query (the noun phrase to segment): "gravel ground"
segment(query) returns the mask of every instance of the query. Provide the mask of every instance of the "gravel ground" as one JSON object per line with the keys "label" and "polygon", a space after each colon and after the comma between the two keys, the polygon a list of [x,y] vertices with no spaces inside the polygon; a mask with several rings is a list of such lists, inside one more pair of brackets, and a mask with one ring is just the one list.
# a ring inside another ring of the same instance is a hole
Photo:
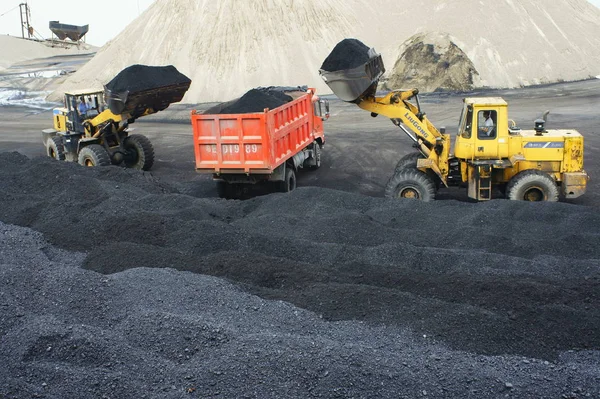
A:
{"label": "gravel ground", "polygon": [[173,183],[159,180],[151,174],[117,168],[86,168],[45,158],[29,158],[17,153],[0,153],[0,263],[1,283],[0,398],[47,397],[173,398],[190,397],[308,398],[459,397],[571,398],[600,397],[600,216],[596,208],[562,203],[533,204],[498,200],[476,204],[451,200],[431,203],[391,200],[314,187],[299,188],[290,194],[275,194],[242,201],[228,201],[208,196],[190,196]]}

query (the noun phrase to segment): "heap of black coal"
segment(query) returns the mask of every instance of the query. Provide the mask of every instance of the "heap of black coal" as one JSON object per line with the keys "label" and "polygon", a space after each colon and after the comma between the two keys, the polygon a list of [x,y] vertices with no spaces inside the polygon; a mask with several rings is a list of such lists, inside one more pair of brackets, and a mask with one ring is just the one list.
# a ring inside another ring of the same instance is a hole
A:
{"label": "heap of black coal", "polygon": [[336,45],[332,51],[322,64],[321,69],[330,72],[355,68],[366,63],[369,59],[369,50],[371,49],[359,40],[355,39],[344,39]]}
{"label": "heap of black coal", "polygon": [[287,91],[293,91],[302,90],[302,87],[294,88],[270,87],[265,88],[261,87],[249,90],[242,97],[228,102],[222,103],[205,111],[204,114],[238,114],[262,112],[266,109],[273,109],[292,101],[292,97],[284,93]]}

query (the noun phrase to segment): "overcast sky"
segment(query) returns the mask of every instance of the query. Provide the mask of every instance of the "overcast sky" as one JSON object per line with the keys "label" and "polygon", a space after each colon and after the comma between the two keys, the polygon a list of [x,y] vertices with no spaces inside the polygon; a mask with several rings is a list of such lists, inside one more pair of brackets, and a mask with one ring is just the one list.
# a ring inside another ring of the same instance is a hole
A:
{"label": "overcast sky", "polygon": [[[75,25],[89,25],[89,31],[85,39],[87,43],[97,46],[101,46],[116,36],[130,23],[152,4],[156,0],[36,0],[26,0],[30,11],[30,24],[43,39],[50,38],[52,34],[48,27],[50,21],[59,21],[64,24]],[[0,34],[8,34],[21,37],[21,30],[19,4],[25,2],[25,0],[0,0]]]}
{"label": "overcast sky", "polygon": [[[87,43],[97,46],[101,46],[116,36],[130,23],[154,2],[162,0],[36,0],[26,0],[30,8],[31,19],[30,23],[41,38],[51,38],[51,33],[48,28],[49,22],[55,20],[65,24],[76,25],[89,25],[89,31],[85,39]],[[21,29],[19,9],[19,4],[25,2],[25,0],[0,0],[0,34],[8,34],[21,37]],[[593,4],[600,8],[600,0],[588,0]]]}

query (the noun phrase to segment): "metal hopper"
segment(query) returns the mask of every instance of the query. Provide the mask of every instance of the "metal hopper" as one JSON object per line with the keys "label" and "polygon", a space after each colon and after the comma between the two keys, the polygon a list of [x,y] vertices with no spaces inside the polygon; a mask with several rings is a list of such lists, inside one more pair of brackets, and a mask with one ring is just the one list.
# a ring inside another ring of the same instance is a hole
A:
{"label": "metal hopper", "polygon": [[369,60],[364,64],[351,69],[332,71],[319,70],[320,75],[336,96],[344,101],[353,102],[369,93],[373,94],[376,90],[378,81],[385,71],[382,57],[372,47],[369,51]]}
{"label": "metal hopper", "polygon": [[79,26],[74,25],[62,24],[58,21],[49,21],[49,29],[61,40],[65,40],[67,37],[73,41],[78,41],[87,33],[89,29],[89,25]]}

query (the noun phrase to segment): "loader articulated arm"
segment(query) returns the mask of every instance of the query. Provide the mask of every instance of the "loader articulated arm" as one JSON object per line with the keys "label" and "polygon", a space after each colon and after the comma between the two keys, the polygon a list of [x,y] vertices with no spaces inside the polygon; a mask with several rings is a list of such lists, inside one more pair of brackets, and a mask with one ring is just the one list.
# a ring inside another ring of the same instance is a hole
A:
{"label": "loader articulated arm", "polygon": [[[383,97],[362,97],[356,101],[359,107],[370,112],[372,116],[383,115],[389,117],[394,124],[402,129],[414,142],[426,159],[419,160],[418,168],[431,168],[440,178],[445,186],[449,171],[448,162],[450,150],[450,136],[441,132],[429,121],[421,110],[418,98],[418,89],[404,91],[393,91]],[[413,136],[402,124],[404,124],[414,132]],[[416,105],[408,101],[414,98]]]}
{"label": "loader articulated arm", "polygon": [[115,123],[115,124],[119,124],[119,130],[123,130],[127,127],[127,123],[123,124],[121,123],[124,119],[122,115],[116,115],[112,113],[108,108],[93,118],[82,122],[86,133],[86,137],[92,137],[97,138],[102,132],[102,131],[107,125]]}

